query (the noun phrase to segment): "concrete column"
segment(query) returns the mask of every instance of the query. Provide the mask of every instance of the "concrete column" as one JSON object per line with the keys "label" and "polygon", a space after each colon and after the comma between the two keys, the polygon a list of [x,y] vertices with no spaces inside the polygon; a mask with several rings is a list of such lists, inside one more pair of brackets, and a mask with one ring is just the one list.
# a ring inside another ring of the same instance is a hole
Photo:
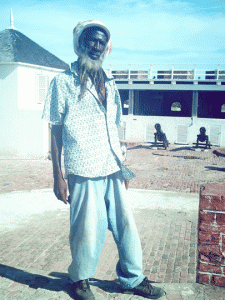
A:
{"label": "concrete column", "polygon": [[197,119],[198,113],[198,91],[193,91],[192,104],[192,117],[196,117]]}
{"label": "concrete column", "polygon": [[135,89],[134,94],[134,115],[138,115],[139,113],[139,91],[136,91]]}
{"label": "concrete column", "polygon": [[133,115],[134,105],[134,90],[129,90],[129,102],[128,115]]}

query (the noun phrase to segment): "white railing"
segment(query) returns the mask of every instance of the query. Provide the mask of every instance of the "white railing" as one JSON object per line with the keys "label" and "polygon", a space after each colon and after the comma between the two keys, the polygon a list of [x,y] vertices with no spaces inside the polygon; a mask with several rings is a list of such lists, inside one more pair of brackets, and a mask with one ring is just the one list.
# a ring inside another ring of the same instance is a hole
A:
{"label": "white railing", "polygon": [[121,80],[119,81],[128,80],[136,81],[134,80],[143,81],[175,81],[225,81],[225,64],[216,65],[214,64],[204,64],[199,65],[183,64],[175,64],[171,65],[167,64],[109,64],[104,66],[104,68],[109,70],[116,80]]}

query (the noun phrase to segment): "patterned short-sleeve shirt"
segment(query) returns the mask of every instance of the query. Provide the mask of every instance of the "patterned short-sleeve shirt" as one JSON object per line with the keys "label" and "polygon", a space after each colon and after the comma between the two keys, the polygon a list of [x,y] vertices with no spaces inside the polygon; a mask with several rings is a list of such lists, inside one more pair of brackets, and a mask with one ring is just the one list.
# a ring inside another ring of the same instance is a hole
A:
{"label": "patterned short-sleeve shirt", "polygon": [[105,71],[105,87],[106,91],[107,111],[99,100],[96,90],[90,79],[87,81],[87,90],[82,99],[79,99],[80,87],[78,73],[78,63],[74,62],[69,69],[57,75],[51,82],[46,99],[42,118],[54,125],[63,125],[63,138],[64,160],[66,175],[71,174],[92,178],[109,175],[121,169],[125,179],[131,179],[135,175],[122,164],[122,154],[118,134],[118,127],[120,126],[122,114],[120,96],[112,76]]}

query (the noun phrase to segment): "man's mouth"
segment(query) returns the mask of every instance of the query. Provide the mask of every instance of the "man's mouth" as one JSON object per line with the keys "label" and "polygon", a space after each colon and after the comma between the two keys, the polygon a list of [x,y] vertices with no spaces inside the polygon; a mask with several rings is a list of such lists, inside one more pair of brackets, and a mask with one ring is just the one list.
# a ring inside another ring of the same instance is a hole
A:
{"label": "man's mouth", "polygon": [[89,52],[89,54],[90,58],[94,59],[98,59],[100,57],[100,53],[98,52]]}

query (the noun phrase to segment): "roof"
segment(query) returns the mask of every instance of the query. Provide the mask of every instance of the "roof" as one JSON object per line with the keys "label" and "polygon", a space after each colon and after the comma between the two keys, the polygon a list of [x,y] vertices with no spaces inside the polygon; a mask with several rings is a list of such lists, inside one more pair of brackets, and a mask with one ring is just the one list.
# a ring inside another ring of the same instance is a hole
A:
{"label": "roof", "polygon": [[5,63],[10,62],[18,62],[42,66],[59,69],[66,69],[70,66],[52,54],[48,51],[43,48],[33,41],[17,30],[11,28],[0,32],[0,61]]}

